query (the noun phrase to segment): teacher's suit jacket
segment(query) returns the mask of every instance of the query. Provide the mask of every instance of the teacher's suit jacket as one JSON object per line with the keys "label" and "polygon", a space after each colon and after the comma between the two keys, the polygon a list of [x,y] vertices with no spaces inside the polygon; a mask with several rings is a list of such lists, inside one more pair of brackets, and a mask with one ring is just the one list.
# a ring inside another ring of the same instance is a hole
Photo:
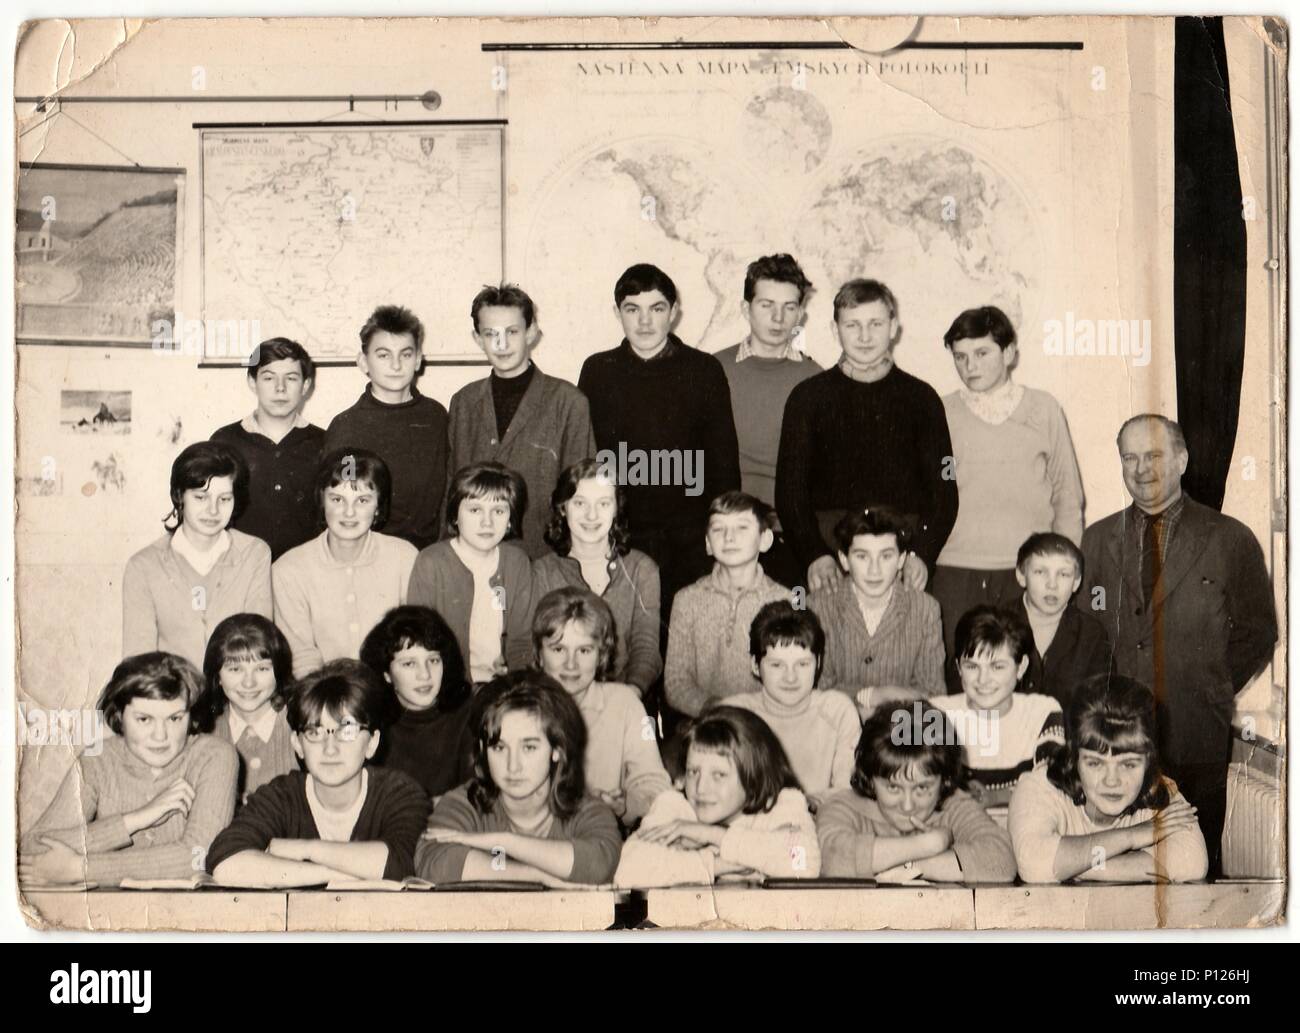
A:
{"label": "teacher's suit jacket", "polygon": [[1251,531],[1241,523],[1189,498],[1167,552],[1150,606],[1142,599],[1139,538],[1132,506],[1088,527],[1082,539],[1087,583],[1075,602],[1102,619],[1109,634],[1118,673],[1138,679],[1152,688],[1161,707],[1162,758],[1176,764],[1218,763],[1226,759],[1235,695],[1269,662],[1277,637],[1272,587],[1261,548]]}

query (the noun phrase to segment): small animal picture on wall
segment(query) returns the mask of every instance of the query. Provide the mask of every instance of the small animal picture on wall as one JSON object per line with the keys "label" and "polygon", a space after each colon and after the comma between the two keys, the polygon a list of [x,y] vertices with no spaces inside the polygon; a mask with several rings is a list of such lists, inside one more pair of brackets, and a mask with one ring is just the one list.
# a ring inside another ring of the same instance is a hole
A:
{"label": "small animal picture on wall", "polygon": [[80,435],[125,435],[130,433],[132,418],[132,391],[76,390],[62,390],[60,404],[60,426],[64,431]]}

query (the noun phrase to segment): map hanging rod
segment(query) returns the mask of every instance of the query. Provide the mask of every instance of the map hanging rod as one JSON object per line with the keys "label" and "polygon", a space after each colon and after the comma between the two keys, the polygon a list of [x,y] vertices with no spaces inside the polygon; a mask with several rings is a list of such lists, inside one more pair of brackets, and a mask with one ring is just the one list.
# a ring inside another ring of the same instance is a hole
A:
{"label": "map hanging rod", "polygon": [[[482,52],[537,52],[610,51],[779,50],[806,50],[859,49],[844,41],[756,41],[697,41],[597,43],[577,42],[515,43],[481,43]],[[1084,50],[1082,41],[906,41],[896,45],[889,50]]]}
{"label": "map hanging rod", "polygon": [[17,96],[15,103],[37,105],[37,111],[43,111],[51,104],[79,103],[86,104],[104,103],[117,104],[189,103],[193,104],[256,103],[347,103],[350,107],[359,102],[417,102],[432,110],[440,106],[442,98],[436,91],[430,90],[420,95],[392,94],[362,95],[229,95],[225,96],[194,94],[174,96],[104,96],[92,95],[72,96],[60,94],[45,96]]}

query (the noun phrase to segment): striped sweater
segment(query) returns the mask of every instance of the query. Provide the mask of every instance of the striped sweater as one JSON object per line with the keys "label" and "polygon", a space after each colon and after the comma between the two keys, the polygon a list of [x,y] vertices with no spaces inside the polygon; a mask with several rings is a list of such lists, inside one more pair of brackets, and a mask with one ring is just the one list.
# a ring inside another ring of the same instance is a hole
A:
{"label": "striped sweater", "polygon": [[932,702],[947,713],[964,748],[966,775],[979,781],[985,789],[1009,791],[1023,774],[1049,759],[1055,748],[1064,745],[1063,717],[1058,702],[1052,697],[1040,694],[1015,692],[1012,696],[1012,708],[1001,716],[994,712],[969,707],[964,693],[935,698]]}
{"label": "striped sweater", "polygon": [[[131,754],[121,736],[106,739],[98,756],[82,753],[42,817],[22,839],[22,852],[42,852],[41,836],[57,838],[86,858],[87,880],[102,888],[116,887],[124,879],[188,879],[204,871],[205,854],[215,837],[229,822],[234,811],[238,758],[235,748],[213,735],[192,735],[179,755],[163,768],[153,768]],[[128,834],[124,816],[146,805],[181,777],[196,791],[187,816],[175,811],[157,825]]]}
{"label": "striped sweater", "polygon": [[821,688],[835,688],[853,697],[863,688],[893,686],[916,689],[928,697],[942,694],[945,688],[943,674],[944,655],[939,606],[932,597],[901,583],[895,586],[892,597],[874,634],[869,634],[850,579],[846,575],[830,588],[810,594],[807,606],[819,617],[827,636],[826,653],[820,684]]}

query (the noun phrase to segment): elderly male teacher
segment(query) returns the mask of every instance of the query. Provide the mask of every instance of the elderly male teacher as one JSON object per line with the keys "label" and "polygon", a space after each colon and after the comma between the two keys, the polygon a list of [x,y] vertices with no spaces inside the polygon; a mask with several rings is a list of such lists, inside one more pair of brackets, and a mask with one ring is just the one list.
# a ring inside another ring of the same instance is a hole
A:
{"label": "elderly male teacher", "polygon": [[1142,414],[1125,421],[1117,438],[1124,483],[1134,503],[1088,527],[1083,536],[1087,583],[1076,602],[1100,616],[1109,628],[1118,673],[1142,680],[1153,689],[1160,707],[1161,757],[1164,770],[1196,809],[1209,854],[1211,878],[1220,873],[1220,844],[1224,823],[1235,695],[1268,664],[1278,636],[1271,584],[1261,547],[1246,525],[1184,495],[1180,482],[1189,460],[1183,432],[1177,423],[1157,414]]}

